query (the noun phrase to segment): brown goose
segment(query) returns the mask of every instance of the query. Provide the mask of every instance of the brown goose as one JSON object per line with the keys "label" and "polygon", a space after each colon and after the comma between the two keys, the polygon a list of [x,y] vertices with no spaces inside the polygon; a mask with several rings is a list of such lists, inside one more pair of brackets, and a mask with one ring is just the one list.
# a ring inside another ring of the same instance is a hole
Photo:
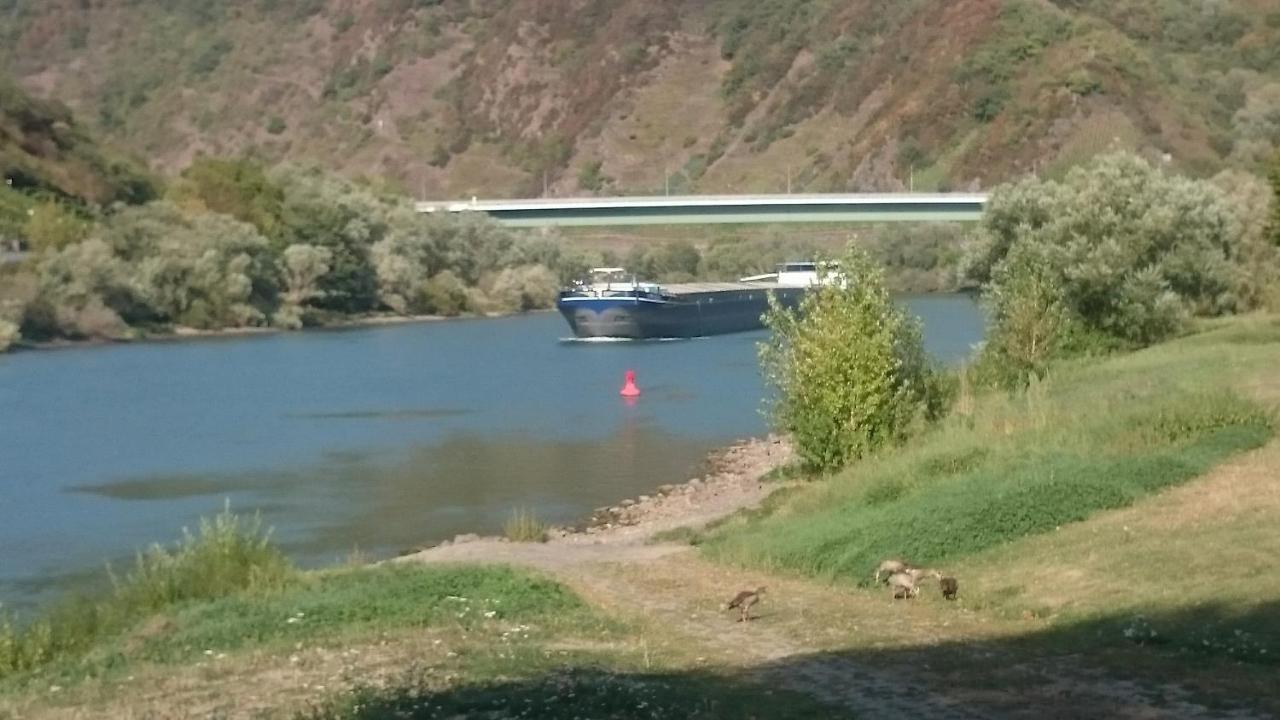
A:
{"label": "brown goose", "polygon": [[745,590],[740,592],[733,598],[729,601],[725,607],[726,610],[736,608],[740,609],[740,615],[739,622],[749,621],[751,618],[749,613],[749,609],[760,601],[762,596],[766,591],[766,586],[761,586],[754,590]]}
{"label": "brown goose", "polygon": [[958,582],[956,578],[952,577],[941,577],[939,581],[943,597],[947,600],[955,600],[958,589]]}

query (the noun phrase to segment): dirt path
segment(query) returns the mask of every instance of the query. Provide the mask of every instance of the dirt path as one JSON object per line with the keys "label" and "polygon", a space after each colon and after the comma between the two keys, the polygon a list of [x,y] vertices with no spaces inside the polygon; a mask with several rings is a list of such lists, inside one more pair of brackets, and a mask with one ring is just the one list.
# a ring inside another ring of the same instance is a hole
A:
{"label": "dirt path", "polygon": [[[678,527],[699,527],[744,508],[753,507],[782,485],[761,483],[760,476],[792,459],[789,448],[774,438],[740,444],[715,460],[710,477],[596,514],[599,523],[586,531],[563,534],[546,543],[514,543],[498,538],[466,539],[397,559],[401,562],[452,563],[505,563],[542,570],[565,583],[595,606],[623,616],[641,616],[648,626],[663,629],[654,652],[678,647],[687,653],[692,647],[706,665],[734,668],[765,684],[774,684],[806,693],[866,717],[900,713],[941,720],[986,717],[962,708],[958,701],[924,690],[917,679],[834,656],[814,655],[815,649],[839,646],[848,635],[861,629],[831,617],[830,609],[855,604],[876,604],[876,614],[885,615],[886,599],[853,598],[817,584],[722,567],[704,561],[687,545],[651,542],[655,534]],[[740,588],[769,586],[757,620],[739,625],[721,610],[721,603]]]}
{"label": "dirt path", "polygon": [[[1002,660],[981,649],[985,640],[997,641],[1040,629],[1036,621],[992,620],[983,614],[933,598],[897,603],[884,592],[836,589],[826,584],[712,564],[687,545],[651,542],[656,533],[683,525],[699,525],[760,502],[776,485],[764,485],[754,478],[791,456],[771,440],[769,445],[748,445],[723,460],[721,472],[695,485],[693,490],[675,489],[660,497],[642,499],[621,523],[557,537],[543,544],[514,543],[492,538],[447,545],[407,556],[397,561],[436,563],[502,563],[540,569],[566,584],[595,606],[653,628],[650,652],[697,656],[695,665],[724,669],[767,685],[800,691],[863,717],[909,716],[923,719],[1086,717],[1156,718],[1267,717],[1249,712],[1222,713],[1184,698],[1188,694],[1173,684],[1149,687],[1109,678],[1079,657],[1052,657],[1000,666]],[[930,653],[939,645],[991,668],[986,688],[952,681],[958,675],[929,669]],[[740,589],[768,586],[756,620],[740,625],[720,605]]]}

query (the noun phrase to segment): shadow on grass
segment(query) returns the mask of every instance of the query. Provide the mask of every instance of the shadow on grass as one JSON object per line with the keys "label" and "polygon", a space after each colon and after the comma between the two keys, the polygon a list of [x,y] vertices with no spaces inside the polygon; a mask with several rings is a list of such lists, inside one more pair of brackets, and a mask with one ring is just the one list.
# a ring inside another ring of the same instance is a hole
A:
{"label": "shadow on grass", "polygon": [[537,675],[440,688],[439,678],[418,674],[391,688],[367,689],[329,703],[305,716],[311,720],[395,718],[512,717],[543,718],[808,718],[829,717],[1004,718],[1271,717],[1280,712],[1280,694],[1275,693],[1280,647],[1280,600],[1248,609],[1208,606],[1144,616],[1124,614],[1060,624],[1013,637],[886,649],[859,649],[798,655],[736,671],[635,672],[614,670],[602,665],[569,667]]}

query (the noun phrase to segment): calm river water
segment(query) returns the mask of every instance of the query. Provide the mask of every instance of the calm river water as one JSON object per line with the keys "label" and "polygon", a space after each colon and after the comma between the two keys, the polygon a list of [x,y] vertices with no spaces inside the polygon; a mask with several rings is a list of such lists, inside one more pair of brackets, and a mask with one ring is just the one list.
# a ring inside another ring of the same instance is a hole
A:
{"label": "calm river water", "polygon": [[[593,343],[564,341],[568,329],[557,313],[244,338],[128,345],[0,355],[0,604],[28,608],[62,589],[101,581],[104,563],[126,564],[136,548],[178,537],[182,528],[230,503],[234,511],[259,511],[282,545],[304,566],[332,562],[358,550],[377,557],[463,532],[495,532],[515,507],[529,507],[547,522],[570,523],[596,507],[694,476],[707,452],[732,440],[765,433],[756,350],[761,332],[684,341]],[[969,297],[943,295],[902,298],[924,321],[927,348],[948,363],[967,355],[983,333],[982,315]],[[617,394],[624,370],[635,369],[644,395],[630,407]]]}

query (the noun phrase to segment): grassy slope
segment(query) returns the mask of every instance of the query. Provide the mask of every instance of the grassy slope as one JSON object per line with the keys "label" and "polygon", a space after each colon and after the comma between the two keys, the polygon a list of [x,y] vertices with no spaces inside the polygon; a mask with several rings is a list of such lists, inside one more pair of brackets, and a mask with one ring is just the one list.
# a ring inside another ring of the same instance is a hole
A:
{"label": "grassy slope", "polygon": [[1261,446],[1271,435],[1270,417],[1251,400],[1243,399],[1232,387],[1265,371],[1274,361],[1280,330],[1264,323],[1259,341],[1211,343],[1213,335],[1193,337],[1106,362],[1082,362],[1061,367],[1048,379],[1019,396],[988,395],[972,400],[972,411],[963,412],[907,448],[861,462],[832,479],[779,503],[770,516],[728,524],[709,540],[708,549],[719,557],[866,583],[880,558],[903,555],[921,563],[942,563],[1091,516],[1096,511],[1126,506],[1139,498],[1202,474],[1233,453]]}
{"label": "grassy slope", "polygon": [[690,717],[738,715],[749,708],[803,708],[814,713],[821,707],[802,697],[773,692],[706,673],[682,673],[666,663],[655,666],[639,648],[636,626],[598,615],[571,592],[551,580],[503,567],[433,567],[405,565],[331,570],[307,574],[280,590],[236,593],[220,599],[180,604],[100,639],[85,656],[61,659],[39,670],[15,675],[0,683],[0,718],[56,716],[73,708],[93,707],[106,714],[223,714],[286,718],[309,707],[308,717],[448,717],[497,707],[538,709],[538,717],[651,717],[654,709],[694,708]]}
{"label": "grassy slope", "polygon": [[[1274,376],[1274,359],[1280,355],[1280,320],[1258,317],[1230,321],[1206,332],[1123,357],[1060,367],[1047,381],[1016,397],[980,395],[966,412],[904,449],[863,461],[831,479],[776,497],[766,512],[734,518],[699,540],[709,555],[723,561],[821,577],[841,584],[868,585],[873,566],[883,557],[901,557],[954,572],[970,590],[971,607],[1011,616],[1056,617],[1067,623],[1126,613],[1174,613],[1200,606],[1207,615],[1245,616],[1280,599],[1280,577],[1264,569],[1278,547],[1269,529],[1276,520],[1275,442],[1245,463],[1212,471],[1234,494],[1202,487],[1169,490],[1268,440],[1280,392]],[[1216,652],[1244,653],[1215,631],[1216,621],[1198,630],[1184,622],[1172,642]],[[1280,652],[1280,615],[1269,611],[1252,620],[1252,630],[1266,640],[1251,651]],[[1257,508],[1243,503],[1247,494],[1257,495]]]}
{"label": "grassy slope", "polygon": [[539,193],[545,177],[554,193],[576,192],[580,170],[598,161],[613,190],[660,192],[668,179],[675,191],[782,191],[790,175],[796,190],[897,189],[915,168],[918,188],[992,183],[1036,168],[1054,173],[1114,143],[1162,154],[1194,172],[1211,172],[1226,162],[1251,164],[1236,113],[1264,97],[1280,61],[1280,17],[1256,0],[1230,0],[1210,8],[1174,1],[914,0],[908,2],[796,0],[651,3],[639,1],[506,0],[484,4],[388,2],[350,4],[287,0],[230,7],[197,2],[110,4],[85,9],[72,0],[18,3],[0,21],[8,61],[29,86],[66,100],[114,136],[173,169],[198,152],[255,151],[270,158],[307,158],[339,166],[347,172],[391,175],[412,192],[458,196]]}

